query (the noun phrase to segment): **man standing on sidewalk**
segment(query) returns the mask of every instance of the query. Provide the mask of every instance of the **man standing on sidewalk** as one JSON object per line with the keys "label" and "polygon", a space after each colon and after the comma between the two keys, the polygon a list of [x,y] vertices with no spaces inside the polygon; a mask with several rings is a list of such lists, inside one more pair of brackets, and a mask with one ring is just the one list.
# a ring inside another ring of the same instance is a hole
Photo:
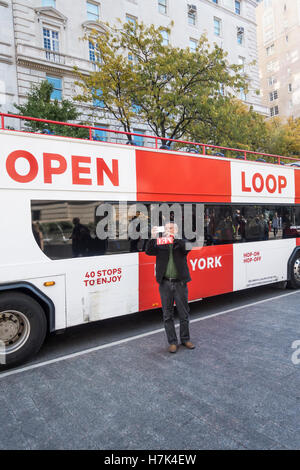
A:
{"label": "man standing on sidewalk", "polygon": [[150,256],[156,256],[156,279],[159,284],[159,289],[162,305],[164,325],[169,345],[169,353],[176,353],[178,347],[178,343],[174,321],[174,300],[177,308],[180,324],[180,339],[182,344],[189,349],[195,349],[194,344],[190,341],[189,326],[189,317],[188,294],[187,282],[191,280],[187,263],[187,254],[189,250],[186,250],[185,241],[175,238],[179,227],[172,222],[165,225],[165,230],[164,237],[170,239],[171,243],[163,245],[157,245],[157,227],[153,227],[151,234],[152,238],[148,242],[146,248],[146,254]]}

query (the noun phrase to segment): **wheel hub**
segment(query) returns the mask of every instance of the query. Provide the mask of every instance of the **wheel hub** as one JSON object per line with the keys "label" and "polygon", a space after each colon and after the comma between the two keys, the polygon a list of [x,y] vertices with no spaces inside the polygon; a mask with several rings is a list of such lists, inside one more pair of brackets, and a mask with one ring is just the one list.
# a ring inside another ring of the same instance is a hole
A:
{"label": "wheel hub", "polygon": [[30,329],[30,325],[29,321],[25,315],[21,312],[10,310],[0,312],[0,341],[5,344],[5,348],[7,353],[12,352],[20,348],[27,340],[29,335]]}
{"label": "wheel hub", "polygon": [[294,276],[296,280],[300,282],[300,258],[297,258],[294,263]]}

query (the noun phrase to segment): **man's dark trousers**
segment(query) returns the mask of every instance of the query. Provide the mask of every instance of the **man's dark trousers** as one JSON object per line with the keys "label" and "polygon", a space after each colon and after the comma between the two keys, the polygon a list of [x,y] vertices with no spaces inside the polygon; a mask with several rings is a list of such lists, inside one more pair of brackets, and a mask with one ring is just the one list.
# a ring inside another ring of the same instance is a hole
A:
{"label": "man's dark trousers", "polygon": [[184,343],[190,340],[189,331],[189,316],[188,293],[187,283],[179,280],[170,280],[164,278],[159,285],[159,290],[161,298],[164,324],[167,337],[169,344],[178,344],[178,342],[174,322],[174,300],[176,305],[176,306],[180,323],[180,339],[182,343]]}

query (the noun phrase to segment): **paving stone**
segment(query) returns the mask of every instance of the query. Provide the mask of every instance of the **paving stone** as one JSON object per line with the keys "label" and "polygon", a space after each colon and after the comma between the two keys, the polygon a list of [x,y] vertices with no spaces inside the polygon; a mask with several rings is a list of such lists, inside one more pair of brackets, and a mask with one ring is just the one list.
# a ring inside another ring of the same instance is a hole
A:
{"label": "paving stone", "polygon": [[300,367],[291,362],[293,340],[300,339],[299,293],[215,317],[192,323],[190,329],[197,349],[190,351],[181,346],[175,355],[168,354],[165,336],[162,332],[80,356],[0,379],[0,424],[3,431],[0,443],[0,449],[124,449],[295,449],[300,447]]}

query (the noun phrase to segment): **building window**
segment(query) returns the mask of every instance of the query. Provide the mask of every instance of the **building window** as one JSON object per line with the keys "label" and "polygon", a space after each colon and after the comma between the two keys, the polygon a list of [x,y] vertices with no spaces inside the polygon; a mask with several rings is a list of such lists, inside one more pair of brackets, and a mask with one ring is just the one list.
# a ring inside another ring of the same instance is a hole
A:
{"label": "building window", "polygon": [[288,91],[291,92],[292,92],[292,85],[290,82],[288,85]]}
{"label": "building window", "polygon": [[53,90],[51,95],[51,99],[53,100],[57,100],[61,101],[62,99],[62,79],[60,78],[48,76],[46,76],[47,81],[53,85]]}
{"label": "building window", "polygon": [[[97,140],[105,142],[109,141],[108,140],[108,134],[105,130],[95,129],[94,132],[93,140]],[[110,127],[107,125],[101,124],[97,124],[96,126],[103,129],[107,129]]]}
{"label": "building window", "polygon": [[266,52],[267,56],[269,56],[273,54],[274,52],[274,44],[270,45],[270,46],[266,48]]}
{"label": "building window", "polygon": [[162,44],[166,46],[169,45],[169,35],[168,31],[164,30],[162,30],[161,33],[163,39],[162,40]]}
{"label": "building window", "polygon": [[138,63],[138,57],[134,54],[131,52],[129,52],[128,55],[128,61],[130,61],[133,65],[137,65]]}
{"label": "building window", "polygon": [[269,100],[272,101],[278,99],[278,92],[279,91],[275,90],[274,91],[269,93]]}
{"label": "building window", "polygon": [[89,60],[94,62],[96,61],[95,48],[94,44],[90,41],[89,42]]}
{"label": "building window", "polygon": [[244,89],[242,88],[240,88],[240,99],[244,101],[246,101],[246,94]]}
{"label": "building window", "polygon": [[217,18],[214,18],[214,34],[217,36],[221,36],[221,20]]}
{"label": "building window", "polygon": [[239,45],[243,45],[244,43],[244,28],[242,27],[237,27],[237,42]]}
{"label": "building window", "polygon": [[277,77],[276,79],[273,75],[272,77],[269,77],[268,81],[268,85],[271,86],[277,83]]}
{"label": "building window", "polygon": [[58,52],[59,50],[59,32],[57,31],[46,28],[43,28],[43,40],[44,48],[50,51],[53,51]]}
{"label": "building window", "polygon": [[270,109],[270,113],[271,117],[279,114],[279,110],[278,106],[276,106],[271,108]]}
{"label": "building window", "polygon": [[[142,136],[134,135],[136,136],[132,136],[135,144],[138,146],[144,146],[144,137]],[[144,131],[139,129],[133,129],[133,132],[139,134],[144,134]]]}
{"label": "building window", "polygon": [[225,96],[225,89],[223,84],[220,84],[218,92],[220,94],[218,95]]}
{"label": "building window", "polygon": [[237,0],[235,0],[235,13],[239,15],[241,14],[241,2]]}
{"label": "building window", "polygon": [[188,24],[194,26],[196,25],[197,11],[197,7],[194,5],[189,5],[189,4],[187,5],[188,9]]}
{"label": "building window", "polygon": [[103,94],[102,90],[98,89],[100,90],[92,90],[93,95],[97,95],[95,96],[97,97],[93,96],[93,106],[96,107],[104,108],[106,106],[101,98],[101,97]]}
{"label": "building window", "polygon": [[94,45],[93,42],[89,41],[89,60],[93,62],[101,62],[100,52],[97,46],[98,45]]}
{"label": "building window", "polygon": [[290,41],[289,40],[289,36],[287,34],[285,37],[286,42]]}
{"label": "building window", "polygon": [[98,5],[94,3],[88,2],[86,3],[87,9],[87,16],[88,20],[93,21],[98,21],[99,19],[99,5]]}
{"label": "building window", "polygon": [[196,52],[196,50],[198,42],[197,40],[190,38],[189,41],[189,48],[192,53]]}
{"label": "building window", "polygon": [[126,22],[129,23],[134,24],[132,25],[136,26],[137,20],[138,19],[128,14],[126,14]]}
{"label": "building window", "polygon": [[134,113],[138,114],[141,110],[141,106],[137,103],[134,101],[132,101],[132,108],[131,108]]}
{"label": "building window", "polygon": [[42,0],[42,6],[44,7],[48,7],[46,6],[56,8],[56,0]]}
{"label": "building window", "polygon": [[167,14],[167,0],[158,0],[158,11],[163,14]]}
{"label": "building window", "polygon": [[239,56],[238,59],[239,66],[240,64],[242,67],[242,69],[241,69],[244,74],[245,70],[245,59],[246,61],[245,57]]}

